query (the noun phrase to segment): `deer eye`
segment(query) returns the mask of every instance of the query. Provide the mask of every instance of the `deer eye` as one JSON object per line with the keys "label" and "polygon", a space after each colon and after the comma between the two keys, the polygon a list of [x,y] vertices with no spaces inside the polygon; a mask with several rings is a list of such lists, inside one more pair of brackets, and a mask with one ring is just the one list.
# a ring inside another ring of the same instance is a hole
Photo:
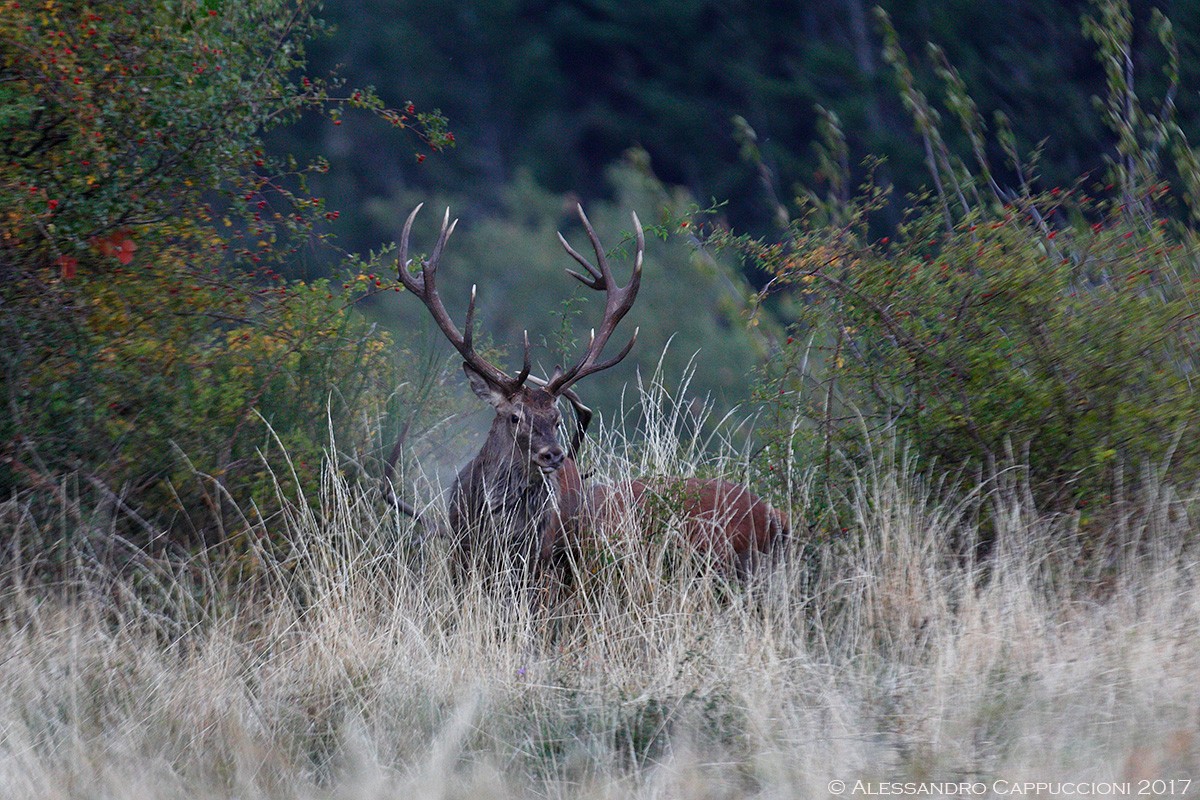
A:
{"label": "deer eye", "polygon": [[520,423],[521,417],[518,413],[513,413],[510,418],[511,423],[515,425]]}

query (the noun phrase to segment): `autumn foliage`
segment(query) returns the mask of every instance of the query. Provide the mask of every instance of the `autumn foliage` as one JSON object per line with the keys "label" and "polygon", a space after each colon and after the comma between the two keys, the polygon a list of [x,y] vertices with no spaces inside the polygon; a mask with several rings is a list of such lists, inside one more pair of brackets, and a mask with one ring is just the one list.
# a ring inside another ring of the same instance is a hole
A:
{"label": "autumn foliage", "polygon": [[347,298],[323,282],[284,281],[272,267],[302,246],[320,242],[336,213],[307,191],[305,177],[324,166],[265,155],[261,134],[307,109],[341,123],[344,108],[363,109],[416,136],[424,152],[453,144],[440,116],[386,108],[373,91],[303,76],[304,41],[321,30],[308,2],[97,3],[6,0],[0,6],[0,280],[0,364],[0,495],[25,499],[45,520],[66,519],[66,538],[47,533],[57,543],[106,527],[156,549],[189,548],[237,538],[270,514],[280,486],[294,494],[317,471],[332,417],[350,450],[373,445],[363,411],[381,410],[394,385],[389,342],[347,309]]}

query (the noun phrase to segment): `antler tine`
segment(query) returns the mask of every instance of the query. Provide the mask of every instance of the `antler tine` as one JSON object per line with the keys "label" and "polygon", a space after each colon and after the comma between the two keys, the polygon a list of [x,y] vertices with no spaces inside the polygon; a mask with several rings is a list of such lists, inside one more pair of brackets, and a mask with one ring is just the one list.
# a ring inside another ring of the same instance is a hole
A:
{"label": "antler tine", "polygon": [[476,284],[472,284],[463,332],[464,345],[468,350],[473,349],[474,320],[477,286]]}
{"label": "antler tine", "polygon": [[584,267],[591,277],[590,279],[571,269],[564,270],[570,275],[591,288],[596,289],[604,289],[603,274],[594,267],[587,259],[572,248],[560,231],[558,237],[560,242],[568,254]]}
{"label": "antler tine", "polygon": [[571,270],[565,270],[588,287],[606,292],[606,302],[604,316],[598,331],[594,328],[585,354],[576,365],[552,377],[546,388],[554,394],[559,394],[581,378],[615,365],[627,355],[636,341],[636,332],[623,349],[613,358],[597,363],[611,335],[623,317],[631,308],[639,290],[645,247],[644,232],[636,213],[632,214],[636,239],[635,263],[629,283],[624,287],[618,287],[598,236],[583,211],[582,206],[577,206],[578,214],[595,252],[599,268],[595,267],[569,245],[560,233],[559,238],[568,254],[588,271],[590,279]]}
{"label": "antler tine", "polygon": [[521,370],[514,380],[514,384],[518,386],[522,385],[529,376],[531,367],[531,355],[528,331],[526,330],[523,335],[524,350],[523,363]]}
{"label": "antler tine", "polygon": [[615,365],[625,358],[632,349],[635,344],[641,327],[636,327],[634,332],[630,339],[618,354],[607,360],[593,366],[584,374],[589,374],[607,369]]}
{"label": "antler tine", "polygon": [[[614,284],[605,253],[597,235],[586,215],[581,204],[577,204],[577,212],[596,255],[600,272],[607,286]],[[591,272],[595,277],[595,270]]]}
{"label": "antler tine", "polygon": [[447,241],[452,234],[459,220],[455,219],[453,223],[450,222],[450,210],[448,206],[445,211],[441,228],[438,239],[433,250],[423,268],[423,272],[431,272],[436,270]]}
{"label": "antler tine", "polygon": [[401,282],[424,303],[439,328],[468,365],[490,382],[508,392],[514,391],[524,383],[530,368],[530,355],[528,337],[526,333],[524,362],[521,373],[514,379],[484,359],[473,349],[474,320],[476,301],[476,286],[472,286],[465,322],[465,330],[460,332],[442,303],[436,287],[436,271],[448,240],[455,230],[458,220],[450,221],[450,210],[446,209],[438,239],[430,256],[423,261],[419,275],[410,273],[406,267],[412,223],[423,204],[419,204],[410,214],[403,229],[399,251],[398,271]]}
{"label": "antler tine", "polygon": [[409,215],[403,228],[397,264],[399,277],[404,286],[415,293],[420,293],[417,279],[407,271],[408,259],[408,252],[411,230],[415,218],[423,206],[420,202]]}

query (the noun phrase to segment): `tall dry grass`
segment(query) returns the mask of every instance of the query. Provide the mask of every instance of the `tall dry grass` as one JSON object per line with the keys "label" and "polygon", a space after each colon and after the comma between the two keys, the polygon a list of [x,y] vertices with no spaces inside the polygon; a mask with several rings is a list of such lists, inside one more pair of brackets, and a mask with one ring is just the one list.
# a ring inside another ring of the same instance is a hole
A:
{"label": "tall dry grass", "polygon": [[[1114,547],[1093,547],[1071,518],[1042,516],[1027,500],[1017,477],[1004,473],[977,487],[948,489],[904,457],[886,453],[845,492],[843,517],[827,532],[797,533],[789,559],[747,590],[671,558],[669,533],[647,540],[629,525],[582,560],[578,587],[552,614],[449,579],[442,542],[424,541],[369,488],[350,485],[332,464],[310,509],[293,506],[282,520],[294,549],[289,556],[238,565],[238,583],[219,561],[114,569],[82,555],[53,592],[31,580],[28,565],[15,564],[4,577],[0,626],[0,796],[15,798],[388,798],[520,797],[647,798],[821,797],[831,780],[856,781],[1116,781],[1196,777],[1200,756],[1200,606],[1194,497],[1178,495],[1165,481],[1110,512]],[[652,386],[641,395],[642,436],[623,436],[620,425],[604,427],[589,459],[602,480],[618,481],[646,471],[741,473],[737,450],[693,444],[684,410]],[[30,522],[13,500],[0,513],[9,538]],[[797,476],[792,519],[805,518],[809,487]],[[969,556],[983,524],[994,545],[986,561]]]}

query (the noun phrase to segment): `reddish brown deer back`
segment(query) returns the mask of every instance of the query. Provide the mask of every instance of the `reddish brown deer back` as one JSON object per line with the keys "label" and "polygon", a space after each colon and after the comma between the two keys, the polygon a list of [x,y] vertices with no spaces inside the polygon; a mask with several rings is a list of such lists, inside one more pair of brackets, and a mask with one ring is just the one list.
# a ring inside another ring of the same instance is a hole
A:
{"label": "reddish brown deer back", "polygon": [[620,521],[631,513],[630,502],[637,506],[639,531],[652,531],[675,519],[688,544],[699,554],[712,559],[719,568],[733,569],[739,577],[746,577],[771,556],[777,546],[791,533],[788,517],[742,484],[721,479],[679,478],[661,478],[649,480],[634,479],[627,488],[601,484],[591,487],[589,499],[595,527],[600,533],[611,532]]}

